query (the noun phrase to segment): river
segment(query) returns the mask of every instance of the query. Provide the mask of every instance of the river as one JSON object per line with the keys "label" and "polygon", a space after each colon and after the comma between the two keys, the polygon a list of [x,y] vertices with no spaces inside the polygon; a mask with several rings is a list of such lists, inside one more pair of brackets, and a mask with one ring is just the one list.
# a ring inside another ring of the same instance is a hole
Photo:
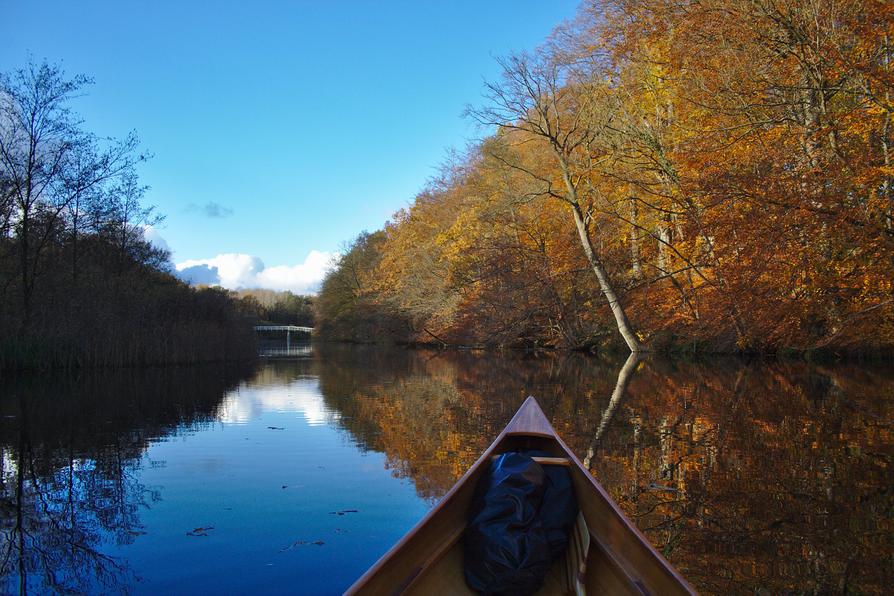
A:
{"label": "river", "polygon": [[785,363],[732,359],[687,363],[650,358],[638,362],[564,354],[542,355],[324,346],[247,366],[206,366],[83,372],[77,375],[23,375],[0,379],[0,588],[3,592],[202,593],[340,593],[431,508],[498,433],[527,395],[535,395],[558,431],[641,530],[691,582],[703,593],[885,593],[894,583],[894,371],[889,365]]}

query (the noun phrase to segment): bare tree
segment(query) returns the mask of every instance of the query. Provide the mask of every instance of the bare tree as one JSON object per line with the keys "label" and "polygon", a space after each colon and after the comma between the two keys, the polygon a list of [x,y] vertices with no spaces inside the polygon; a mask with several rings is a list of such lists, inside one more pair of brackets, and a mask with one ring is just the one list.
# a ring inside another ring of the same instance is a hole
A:
{"label": "bare tree", "polygon": [[143,206],[142,199],[148,187],[140,184],[135,172],[130,169],[120,175],[116,184],[109,189],[104,203],[107,234],[112,240],[118,251],[118,262],[119,274],[127,262],[143,262],[138,259],[133,259],[132,251],[144,244],[144,229],[148,226],[158,225],[164,218],[156,213],[154,206]]}
{"label": "bare tree", "polygon": [[68,79],[59,67],[44,62],[38,65],[33,64],[0,76],[0,176],[9,192],[9,226],[18,244],[22,308],[22,333],[29,329],[35,285],[44,251],[54,234],[59,233],[67,209],[108,181],[130,170],[143,156],[136,155],[137,139],[132,133],[120,141],[102,140],[82,130],[80,122],[67,105],[91,80],[81,75]]}
{"label": "bare tree", "polygon": [[562,201],[568,206],[583,250],[615,319],[618,329],[632,353],[646,351],[629,320],[600,257],[594,237],[599,231],[595,216],[593,188],[587,188],[588,175],[596,165],[594,154],[589,149],[605,129],[594,116],[586,94],[580,91],[589,84],[584,80],[567,80],[574,69],[548,53],[542,52],[536,55],[516,54],[499,61],[504,74],[500,83],[486,83],[488,105],[477,109],[469,108],[466,113],[482,125],[499,127],[504,130],[521,132],[527,137],[541,140],[547,144],[560,174],[561,184],[554,184],[551,174],[526,165],[508,155],[492,154],[506,165],[526,173],[542,185],[542,196]]}

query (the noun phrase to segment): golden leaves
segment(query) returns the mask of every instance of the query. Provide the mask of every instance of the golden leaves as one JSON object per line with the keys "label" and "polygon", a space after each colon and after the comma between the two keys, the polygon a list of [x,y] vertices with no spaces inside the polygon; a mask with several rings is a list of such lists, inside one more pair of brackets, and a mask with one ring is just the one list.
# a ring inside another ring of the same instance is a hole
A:
{"label": "golden leaves", "polygon": [[850,0],[835,2],[715,0],[684,4],[649,0],[607,0],[584,10],[574,39],[553,40],[562,51],[546,49],[505,84],[537,83],[537,70],[562,69],[564,79],[547,76],[516,110],[510,99],[519,89],[490,87],[503,111],[515,109],[517,121],[506,122],[389,223],[368,288],[371,298],[410,320],[414,339],[429,340],[431,334],[457,343],[541,344],[581,347],[603,340],[612,322],[569,216],[570,204],[579,204],[597,256],[642,335],[659,344],[697,343],[714,349],[894,345],[894,333],[889,323],[894,259],[894,69],[889,39],[894,36],[894,13],[889,2]]}

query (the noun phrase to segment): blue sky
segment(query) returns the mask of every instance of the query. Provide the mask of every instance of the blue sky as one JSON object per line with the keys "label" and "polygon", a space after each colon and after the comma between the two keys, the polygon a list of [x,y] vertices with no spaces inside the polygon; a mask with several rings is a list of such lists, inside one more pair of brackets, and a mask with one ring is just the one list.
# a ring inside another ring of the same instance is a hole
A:
{"label": "blue sky", "polygon": [[[173,252],[173,262],[233,268],[231,285],[277,285],[312,254],[331,254],[360,231],[380,228],[393,212],[409,203],[451,147],[460,147],[481,132],[460,116],[466,104],[481,102],[482,81],[499,76],[494,57],[538,46],[560,21],[573,16],[578,0],[350,2],[209,2],[187,1],[46,2],[5,0],[0,70],[24,65],[29,55],[61,64],[69,74],[85,73],[97,82],[74,105],[92,132],[120,137],[133,128],[154,158],[140,169],[144,183],[152,187],[146,199],[167,217],[158,232]],[[239,278],[238,267],[254,267],[254,277]],[[240,263],[212,258],[226,254],[242,255]]]}

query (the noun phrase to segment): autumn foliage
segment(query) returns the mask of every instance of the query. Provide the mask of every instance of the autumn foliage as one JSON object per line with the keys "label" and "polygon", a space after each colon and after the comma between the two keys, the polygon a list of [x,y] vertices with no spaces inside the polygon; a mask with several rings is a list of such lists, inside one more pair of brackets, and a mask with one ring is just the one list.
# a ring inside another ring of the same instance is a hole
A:
{"label": "autumn foliage", "polygon": [[894,202],[892,150],[894,4],[881,0],[848,0],[832,3],[797,0],[707,0],[701,1],[603,0],[583,4],[575,21],[561,26],[539,50],[502,59],[503,79],[487,85],[484,105],[469,109],[469,116],[494,133],[448,163],[441,174],[380,232],[362,237],[324,284],[319,306],[320,332],[336,338],[364,326],[376,332],[355,337],[475,345],[541,345],[582,349],[625,340],[632,350],[687,346],[709,350],[882,349],[894,346]]}

